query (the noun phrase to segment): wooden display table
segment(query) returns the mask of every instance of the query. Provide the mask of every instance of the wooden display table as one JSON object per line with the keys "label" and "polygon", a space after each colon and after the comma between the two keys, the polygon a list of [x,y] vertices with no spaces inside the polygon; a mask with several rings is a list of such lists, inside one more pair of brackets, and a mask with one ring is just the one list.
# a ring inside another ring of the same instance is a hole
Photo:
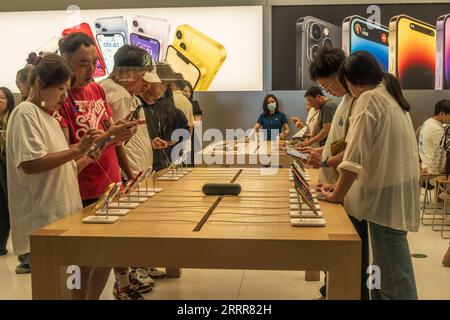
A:
{"label": "wooden display table", "polygon": [[[323,270],[328,272],[328,299],[360,299],[361,242],[342,206],[320,201],[321,210],[327,222],[326,227],[294,227],[290,226],[288,190],[293,186],[288,180],[288,169],[279,169],[276,175],[261,175],[261,169],[251,168],[242,169],[230,168],[197,168],[178,181],[159,182],[158,186],[164,190],[114,224],[106,225],[82,224],[81,219],[88,214],[88,210],[73,214],[38,231],[31,236],[32,268],[32,299],[63,299],[71,296],[66,286],[68,265],[90,266],[163,266],[174,268],[289,270]],[[234,179],[243,186],[240,196],[204,196],[201,189],[205,182],[229,182]],[[309,170],[312,180],[317,178],[317,170]]]}
{"label": "wooden display table", "polygon": [[[274,147],[274,144],[269,141],[253,142],[252,143],[241,140],[237,141],[229,141],[225,140],[212,143],[197,154],[202,157],[202,162],[199,166],[218,167],[232,167],[236,168],[243,167],[260,167],[263,165],[273,166],[278,165],[287,169],[293,160],[283,150],[278,147]],[[208,159],[215,159],[216,163],[207,163]]]}

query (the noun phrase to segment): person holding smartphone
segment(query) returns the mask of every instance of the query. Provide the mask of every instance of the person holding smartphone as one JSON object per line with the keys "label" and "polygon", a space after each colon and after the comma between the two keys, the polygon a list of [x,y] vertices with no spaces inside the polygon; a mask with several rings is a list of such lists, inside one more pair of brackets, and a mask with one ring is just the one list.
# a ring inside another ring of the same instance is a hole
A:
{"label": "person holding smartphone", "polygon": [[[145,113],[142,107],[143,104],[136,97],[136,95],[141,95],[149,86],[152,79],[151,74],[154,68],[151,58],[145,50],[135,46],[125,45],[118,49],[114,57],[114,67],[113,71],[108,79],[101,83],[105,91],[107,102],[111,107],[114,120],[119,120],[129,116],[135,119],[145,119]],[[139,125],[136,133],[124,146],[126,156],[134,175],[144,171],[153,165],[153,156],[152,143],[146,125]],[[140,285],[135,288],[139,293],[144,293],[148,292],[152,289],[154,282],[148,272],[147,268],[135,267],[131,267],[130,276],[131,281]],[[156,268],[150,268],[157,272]],[[166,275],[162,271],[158,272]]]}
{"label": "person holding smartphone", "polygon": [[[121,120],[114,122],[112,112],[106,100],[106,96],[102,87],[93,81],[93,77],[96,67],[98,58],[94,39],[81,32],[74,32],[66,36],[60,41],[59,48],[61,54],[74,72],[76,81],[68,92],[68,96],[63,105],[54,116],[60,123],[70,144],[78,143],[89,129],[101,130],[103,134],[97,138],[95,142],[99,143],[108,136],[115,136],[114,140],[105,146],[98,161],[88,164],[78,176],[79,188],[84,207],[94,204],[108,187],[110,183],[117,183],[122,182],[121,169],[130,179],[135,177],[130,167],[122,144],[131,139],[137,130],[137,121]],[[87,291],[79,290],[73,290],[73,296],[77,299],[98,299],[102,292],[108,279],[111,268],[91,267],[85,266],[81,268],[82,276],[90,285]],[[115,297],[120,300],[143,300],[142,296],[134,289],[129,280],[128,268],[114,268],[114,272],[119,279],[119,291],[114,290]]]}
{"label": "person holding smartphone", "polygon": [[82,209],[82,202],[79,194],[72,192],[78,189],[76,160],[85,155],[92,147],[100,132],[90,130],[75,144],[69,146],[57,121],[50,114],[59,109],[63,104],[71,84],[72,73],[64,59],[57,55],[51,54],[38,60],[30,75],[30,82],[32,86],[28,99],[17,106],[9,116],[6,145],[6,150],[8,185],[8,200],[11,222],[11,231],[14,253],[19,255],[20,265],[16,268],[17,273],[30,272],[30,235],[34,232],[57,220]]}
{"label": "person holding smartphone", "polygon": [[7,87],[0,87],[0,256],[6,255],[8,251],[6,247],[9,236],[10,228],[10,222],[8,204],[7,182],[6,163],[6,131],[9,117],[15,105],[13,93]]}
{"label": "person holding smartphone", "polygon": [[[142,94],[149,85],[148,78],[148,74],[153,68],[151,60],[146,51],[140,48],[129,45],[124,45],[114,54],[114,68],[108,79],[101,83],[106,95],[106,101],[113,112],[112,116],[114,121],[134,117],[132,120],[144,120],[145,116],[141,106],[137,103],[133,96]],[[125,153],[131,170],[134,175],[152,166],[153,160],[153,151],[149,135],[145,125],[138,125],[137,132],[133,136],[124,146]]]}
{"label": "person holding smartphone", "polygon": [[417,300],[417,292],[413,267],[407,239],[407,232],[417,232],[420,224],[420,195],[419,178],[420,174],[418,149],[414,130],[409,112],[411,106],[404,97],[398,81],[393,75],[384,73],[378,62],[370,53],[363,51],[356,51],[349,56],[341,67],[339,77],[341,82],[345,82],[353,96],[357,98],[352,115],[343,162],[339,166],[340,173],[337,183],[333,185],[328,184],[321,187],[321,192],[329,202],[344,202],[344,206],[348,214],[359,220],[368,221],[372,247],[373,264],[379,267],[382,286],[372,290],[372,299]]}

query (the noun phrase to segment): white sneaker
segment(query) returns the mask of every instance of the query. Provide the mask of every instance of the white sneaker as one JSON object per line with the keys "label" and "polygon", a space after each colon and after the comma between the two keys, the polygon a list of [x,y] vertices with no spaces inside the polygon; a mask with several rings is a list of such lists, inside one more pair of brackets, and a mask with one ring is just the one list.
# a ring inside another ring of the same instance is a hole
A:
{"label": "white sneaker", "polygon": [[165,272],[160,270],[156,268],[151,268],[150,266],[147,270],[148,274],[153,278],[157,279],[161,279],[166,277],[166,273]]}
{"label": "white sneaker", "polygon": [[146,286],[152,286],[154,285],[154,281],[153,280],[148,273],[146,268],[143,268],[137,267],[135,268],[130,268],[130,279],[135,279],[139,282]]}

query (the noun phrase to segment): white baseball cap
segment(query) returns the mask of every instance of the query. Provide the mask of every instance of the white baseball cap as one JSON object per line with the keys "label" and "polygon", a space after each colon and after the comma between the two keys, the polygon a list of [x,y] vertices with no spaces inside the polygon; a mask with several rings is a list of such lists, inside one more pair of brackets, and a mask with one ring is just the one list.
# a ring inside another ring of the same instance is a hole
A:
{"label": "white baseball cap", "polygon": [[161,83],[161,81],[159,77],[156,72],[156,71],[155,67],[151,72],[145,72],[143,79],[148,82],[151,83]]}

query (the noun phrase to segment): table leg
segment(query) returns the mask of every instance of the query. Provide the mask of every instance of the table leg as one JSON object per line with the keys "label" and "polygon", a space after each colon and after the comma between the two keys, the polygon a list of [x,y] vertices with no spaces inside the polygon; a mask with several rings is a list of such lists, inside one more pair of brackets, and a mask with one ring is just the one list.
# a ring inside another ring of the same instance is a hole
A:
{"label": "table leg", "polygon": [[182,269],[180,268],[166,268],[166,277],[169,278],[180,278],[182,274]]}
{"label": "table leg", "polygon": [[58,259],[58,255],[56,245],[51,237],[47,237],[31,236],[31,264],[32,272],[31,276],[32,284],[32,299],[37,300],[42,300],[47,299],[51,300],[66,299],[70,299],[70,293],[66,286],[67,268],[60,265]]}
{"label": "table leg", "polygon": [[327,272],[327,299],[332,300],[361,300],[361,242],[357,243],[352,243],[345,246],[341,245],[335,249],[335,253],[331,270]]}

